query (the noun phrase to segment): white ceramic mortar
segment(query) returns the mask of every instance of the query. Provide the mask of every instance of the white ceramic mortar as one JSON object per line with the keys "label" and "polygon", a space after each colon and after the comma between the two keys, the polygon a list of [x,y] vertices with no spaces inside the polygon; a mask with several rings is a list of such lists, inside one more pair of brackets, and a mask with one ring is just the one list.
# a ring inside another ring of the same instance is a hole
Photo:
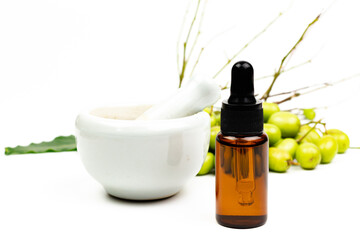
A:
{"label": "white ceramic mortar", "polygon": [[182,118],[166,120],[134,120],[150,107],[138,105],[139,106],[127,106],[112,108],[102,108],[79,114],[76,120],[76,136],[78,152],[87,171],[104,187],[108,194],[120,198],[136,200],[148,200],[169,197],[179,192],[186,182],[196,175],[200,169],[205,158],[208,149],[210,129],[210,119],[207,113],[201,112],[194,115]]}

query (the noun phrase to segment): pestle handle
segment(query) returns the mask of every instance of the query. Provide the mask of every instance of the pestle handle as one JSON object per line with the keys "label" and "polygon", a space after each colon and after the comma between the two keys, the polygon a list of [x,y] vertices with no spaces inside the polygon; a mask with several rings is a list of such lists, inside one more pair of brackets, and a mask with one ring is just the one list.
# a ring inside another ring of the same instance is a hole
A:
{"label": "pestle handle", "polygon": [[153,120],[168,119],[179,118],[189,116],[201,111],[206,107],[211,106],[219,100],[221,96],[221,91],[220,87],[216,84],[214,80],[203,76],[202,77],[198,77],[192,78],[189,83],[180,88],[178,92],[174,95],[165,101],[161,103],[155,105],[149,109],[136,119],[141,120]]}

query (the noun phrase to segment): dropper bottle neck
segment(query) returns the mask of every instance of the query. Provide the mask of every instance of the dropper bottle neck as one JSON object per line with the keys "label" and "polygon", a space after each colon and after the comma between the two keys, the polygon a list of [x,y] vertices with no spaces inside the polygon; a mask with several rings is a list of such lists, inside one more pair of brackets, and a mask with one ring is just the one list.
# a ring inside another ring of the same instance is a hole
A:
{"label": "dropper bottle neck", "polygon": [[231,72],[231,77],[230,96],[228,100],[223,101],[221,113],[221,131],[226,135],[260,135],[263,131],[263,110],[261,101],[256,100],[254,92],[254,70],[250,63],[244,61],[235,62]]}

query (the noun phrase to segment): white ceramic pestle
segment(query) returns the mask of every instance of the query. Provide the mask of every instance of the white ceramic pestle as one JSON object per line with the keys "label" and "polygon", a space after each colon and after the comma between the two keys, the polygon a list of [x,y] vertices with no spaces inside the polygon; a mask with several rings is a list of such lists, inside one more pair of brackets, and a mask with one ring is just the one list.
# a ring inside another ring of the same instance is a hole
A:
{"label": "white ceramic pestle", "polygon": [[188,83],[180,88],[176,94],[161,103],[155,105],[146,111],[136,119],[141,120],[150,120],[171,119],[184,117],[189,116],[201,111],[205,108],[214,104],[218,101],[221,96],[221,88],[217,85],[213,79],[203,76],[197,76],[190,79]]}

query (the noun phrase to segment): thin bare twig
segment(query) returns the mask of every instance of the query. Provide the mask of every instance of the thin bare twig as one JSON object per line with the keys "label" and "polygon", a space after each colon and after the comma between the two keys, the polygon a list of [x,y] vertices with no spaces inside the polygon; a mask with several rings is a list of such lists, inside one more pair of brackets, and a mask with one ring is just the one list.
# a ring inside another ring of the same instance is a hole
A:
{"label": "thin bare twig", "polygon": [[282,59],[279,67],[277,71],[275,72],[273,80],[269,87],[266,91],[261,98],[262,99],[266,101],[269,96],[274,84],[282,72],[283,71],[283,67],[286,65],[286,61],[289,56],[293,53],[299,44],[303,41],[304,37],[307,32],[319,19],[321,15],[320,13],[312,22],[308,24],[308,25],[301,36],[295,44]]}
{"label": "thin bare twig", "polygon": [[[281,111],[285,111],[290,112],[295,111],[302,111],[306,109],[304,108],[292,108],[290,109],[285,109]],[[320,107],[313,107],[310,109],[314,110],[323,109],[329,108],[326,106],[322,106]]]}
{"label": "thin bare twig", "polygon": [[193,66],[192,70],[190,74],[190,78],[192,76],[195,70],[195,69],[199,62],[199,60],[201,56],[203,51],[204,51],[205,47],[202,47],[200,50],[200,51],[196,60]]}
{"label": "thin bare twig", "polygon": [[198,12],[201,0],[198,0],[198,2],[195,13],[194,15],[190,26],[188,32],[185,42],[183,44],[183,55],[182,66],[181,71],[179,77],[179,86],[180,88],[184,77],[185,72],[187,63],[186,54],[187,47],[189,40],[190,36],[192,32],[193,27],[198,15]]}
{"label": "thin bare twig", "polygon": [[228,84],[229,86],[229,81],[224,85],[226,86],[221,87],[221,90],[225,90],[229,88]]}
{"label": "thin bare twig", "polygon": [[234,27],[227,29],[217,34],[210,39],[200,50],[196,60],[193,66],[190,76],[192,76],[198,64],[204,50],[207,49],[208,46],[217,38],[229,31]]}
{"label": "thin bare twig", "polygon": [[[332,82],[327,82],[304,87],[300,88],[290,91],[280,93],[271,95],[268,97],[273,97],[282,95],[291,94],[293,94],[279,101],[277,101],[274,103],[280,104],[288,101],[294,98],[320,90],[327,87],[333,86],[340,83],[350,80],[356,77],[360,76],[360,73],[358,73],[342,79]],[[307,89],[309,89],[310,88],[315,88],[305,92],[299,93],[299,91]]]}
{"label": "thin bare twig", "polygon": [[231,62],[244,50],[255,40],[261,35],[274,23],[282,16],[282,13],[278,13],[280,14],[274,19],[261,31],[257,34],[248,42],[236,53],[230,58],[226,61],[226,62],[217,72],[213,77],[214,78],[216,78]]}
{"label": "thin bare twig", "polygon": [[317,124],[321,123],[322,120],[320,119],[319,121],[313,122],[316,124],[310,129],[299,139],[296,141],[299,143],[312,131],[316,128]]}
{"label": "thin bare twig", "polygon": [[195,39],[188,56],[187,58],[188,60],[190,59],[195,47],[197,44],[198,39],[201,33],[202,22],[203,22],[205,12],[207,1],[208,0],[204,0],[206,1],[204,2],[202,11],[199,22],[198,31],[196,35]]}
{"label": "thin bare twig", "polygon": [[293,90],[279,93],[270,95],[268,98],[279,96],[284,95],[290,94],[294,93],[293,94],[298,92],[299,91],[307,89],[311,87],[312,86],[308,86],[304,87]]}
{"label": "thin bare twig", "polygon": [[308,121],[307,123],[301,125],[317,124],[320,124],[325,126],[327,124],[325,123],[320,121],[316,121],[310,120],[312,121]]}
{"label": "thin bare twig", "polygon": [[180,52],[179,54],[180,48],[180,42],[182,34],[186,20],[186,18],[188,14],[190,6],[190,0],[187,6],[180,29],[177,42],[177,62],[178,72],[180,76]]}
{"label": "thin bare twig", "polygon": [[327,132],[326,123],[324,122],[320,122],[322,121],[318,122],[320,121],[311,121],[306,124],[313,124],[311,123],[320,124],[324,127],[324,131],[325,132],[321,131],[319,128],[315,129],[323,133],[326,132]]}
{"label": "thin bare twig", "polygon": [[300,96],[300,93],[294,93],[294,94],[282,100],[274,102],[274,103],[279,104],[289,101],[296,97]]}
{"label": "thin bare twig", "polygon": [[[306,61],[297,65],[291,67],[287,69],[283,69],[281,73],[287,72],[302,66],[306,64],[311,63],[312,59],[310,59]],[[274,77],[274,74],[270,75],[268,75],[257,78],[254,80],[260,80],[272,77]]]}

